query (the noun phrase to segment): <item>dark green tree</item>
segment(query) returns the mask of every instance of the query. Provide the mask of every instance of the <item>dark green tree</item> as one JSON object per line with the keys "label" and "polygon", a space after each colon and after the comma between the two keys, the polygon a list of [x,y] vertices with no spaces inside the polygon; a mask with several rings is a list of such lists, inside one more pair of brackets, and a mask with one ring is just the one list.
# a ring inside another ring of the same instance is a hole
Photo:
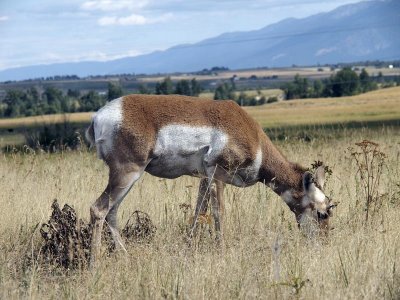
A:
{"label": "dark green tree", "polygon": [[234,86],[233,86],[229,83],[225,82],[217,86],[214,95],[214,100],[227,100],[225,99],[235,100],[236,98]]}
{"label": "dark green tree", "polygon": [[173,94],[173,85],[170,77],[166,77],[161,83],[157,83],[155,89],[155,93],[158,95],[166,95]]}
{"label": "dark green tree", "polygon": [[317,98],[322,96],[323,94],[324,89],[324,85],[321,80],[318,79],[313,82],[313,86],[312,97],[313,97]]}
{"label": "dark green tree", "polygon": [[356,72],[348,68],[344,68],[331,77],[331,86],[332,96],[337,97],[354,95],[359,92],[359,78]]}
{"label": "dark green tree", "polygon": [[284,84],[282,88],[286,96],[286,100],[295,99],[306,98],[310,97],[310,89],[308,80],[309,79],[300,77],[299,74],[295,74],[294,81],[289,83]]}
{"label": "dark green tree", "polygon": [[44,92],[44,94],[43,94],[49,104],[50,104],[56,101],[61,99],[63,97],[62,92],[62,91],[54,87],[47,87]]}
{"label": "dark green tree", "polygon": [[365,68],[363,68],[359,76],[360,83],[360,87],[362,92],[366,92],[377,89],[377,84],[374,82],[373,82]]}
{"label": "dark green tree", "polygon": [[185,80],[180,80],[176,85],[175,89],[175,93],[178,94],[183,95],[192,96],[192,90],[189,81]]}
{"label": "dark green tree", "polygon": [[123,96],[123,92],[122,88],[120,84],[116,82],[110,82],[109,81],[108,86],[107,100],[110,101],[114,99],[116,99],[122,96]]}
{"label": "dark green tree", "polygon": [[25,108],[25,116],[31,116],[43,114],[41,99],[40,95],[38,91],[35,87],[32,87],[26,91],[25,94],[24,104]]}
{"label": "dark green tree", "polygon": [[74,90],[68,89],[67,94],[68,97],[75,98],[79,98],[80,96],[80,91],[78,90]]}
{"label": "dark green tree", "polygon": [[199,95],[203,90],[203,89],[199,83],[194,77],[191,81],[191,88],[192,96],[199,96]]}
{"label": "dark green tree", "polygon": [[61,90],[56,89],[58,88],[52,87],[47,87],[44,92],[43,95],[45,103],[43,106],[44,106],[44,113],[47,114],[53,114],[62,112],[61,107],[61,103],[63,100],[62,98],[64,97]]}
{"label": "dark green tree", "polygon": [[151,94],[151,92],[149,88],[148,89],[147,85],[141,84],[138,86],[138,90],[139,94]]}
{"label": "dark green tree", "polygon": [[7,117],[17,117],[23,115],[24,111],[23,105],[24,106],[23,100],[24,100],[26,96],[24,92],[20,90],[8,90],[4,99],[3,102],[6,106],[4,110],[4,116]]}
{"label": "dark green tree", "polygon": [[295,89],[296,87],[295,93],[297,96],[297,98],[306,98],[310,95],[308,93],[309,91],[309,86],[308,79],[306,78],[301,78],[299,74],[296,74],[294,81]]}
{"label": "dark green tree", "polygon": [[97,110],[105,104],[105,99],[98,94],[98,93],[94,91],[90,91],[86,94],[84,94],[81,98],[81,104],[80,111],[95,111]]}

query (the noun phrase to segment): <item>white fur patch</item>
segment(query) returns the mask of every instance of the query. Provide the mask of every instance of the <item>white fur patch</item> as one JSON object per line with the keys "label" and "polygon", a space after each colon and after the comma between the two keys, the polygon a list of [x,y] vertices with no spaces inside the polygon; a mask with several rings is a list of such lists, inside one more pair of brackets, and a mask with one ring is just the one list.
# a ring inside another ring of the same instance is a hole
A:
{"label": "white fur patch", "polygon": [[220,154],[227,142],[228,138],[221,130],[210,127],[199,127],[175,124],[169,125],[162,127],[158,134],[155,149],[155,154],[158,155],[165,153],[179,155],[192,154],[206,147],[209,147],[207,154],[209,156],[214,156]]}
{"label": "white fur patch", "polygon": [[325,200],[325,195],[319,188],[315,187],[315,191],[313,193],[313,197],[316,202],[323,203]]}
{"label": "white fur patch", "polygon": [[262,154],[261,147],[257,150],[256,157],[251,168],[251,169],[254,173],[258,174],[262,163]]}
{"label": "white fur patch", "polygon": [[113,147],[113,142],[115,133],[121,125],[123,116],[122,115],[122,104],[123,98],[119,98],[109,102],[96,113],[93,117],[95,138],[95,141],[98,157],[103,158],[108,155],[111,151]]}
{"label": "white fur patch", "polygon": [[155,176],[171,178],[175,178],[184,175],[189,175],[199,173],[205,175],[204,163],[213,162],[221,153],[228,141],[228,136],[220,130],[215,128],[203,126],[192,126],[177,124],[172,124],[161,128],[158,133],[154,153],[156,158],[152,160],[146,170]]}
{"label": "white fur patch", "polygon": [[257,151],[256,156],[254,160],[251,165],[247,167],[243,170],[245,172],[240,172],[238,173],[242,176],[241,180],[244,182],[238,186],[245,186],[249,185],[254,184],[254,182],[258,180],[259,171],[262,163],[262,155],[261,146]]}

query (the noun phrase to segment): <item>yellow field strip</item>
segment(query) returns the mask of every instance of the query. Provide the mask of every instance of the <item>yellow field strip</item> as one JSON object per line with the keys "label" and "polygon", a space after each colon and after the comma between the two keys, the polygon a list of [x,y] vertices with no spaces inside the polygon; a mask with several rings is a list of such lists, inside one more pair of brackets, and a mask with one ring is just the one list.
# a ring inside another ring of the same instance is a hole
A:
{"label": "yellow field strip", "polygon": [[45,115],[28,117],[7,119],[0,119],[0,128],[9,128],[28,127],[37,125],[62,123],[62,122],[66,121],[74,123],[82,123],[89,122],[93,112],[83,112],[78,113],[57,114],[49,115]]}
{"label": "yellow field strip", "polygon": [[356,96],[337,98],[308,99],[287,101],[264,105],[260,107],[247,107],[246,110],[264,127],[273,127],[297,125],[332,124],[336,123],[387,120],[400,120],[400,87],[379,90]]}
{"label": "yellow field strip", "polygon": [[[336,98],[330,98],[308,99],[285,101],[261,106],[249,107],[244,108],[264,127],[274,127],[296,125],[330,124],[356,121],[396,120],[400,120],[400,87],[395,87],[375,91],[360,95],[348,97]],[[75,123],[82,123],[89,122],[90,118],[93,113],[81,113],[61,114],[8,119],[0,119],[0,128],[10,128],[27,127],[44,124],[62,123],[66,120]]]}

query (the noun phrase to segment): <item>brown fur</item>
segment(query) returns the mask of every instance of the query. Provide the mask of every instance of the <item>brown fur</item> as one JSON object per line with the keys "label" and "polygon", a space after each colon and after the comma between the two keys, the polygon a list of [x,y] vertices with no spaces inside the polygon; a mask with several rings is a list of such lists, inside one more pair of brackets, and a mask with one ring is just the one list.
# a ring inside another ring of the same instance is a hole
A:
{"label": "brown fur", "polygon": [[[151,146],[150,154],[154,148],[157,132],[164,126],[168,124],[187,124],[193,126],[209,126],[218,128],[228,134],[231,139],[226,151],[239,156],[234,161],[244,161],[247,157],[254,159],[259,144],[261,128],[252,118],[233,101],[219,101],[205,100],[193,97],[174,95],[163,96],[143,95],[130,95],[123,98],[123,123],[121,133],[124,143],[129,143],[128,147],[132,152],[133,145],[138,146],[138,144]],[[137,152],[145,152],[150,149],[137,149]],[[147,142],[145,143],[137,143],[138,140]]]}
{"label": "brown fur", "polygon": [[124,97],[123,106],[123,122],[116,146],[127,160],[131,156],[140,161],[145,161],[154,149],[157,133],[163,126],[170,124],[187,124],[193,126],[209,126],[221,129],[229,136],[229,142],[224,151],[222,159],[218,161],[219,165],[226,169],[231,169],[248,165],[255,159],[257,150],[261,147],[263,156],[262,167],[260,171],[260,182],[270,183],[272,179],[277,187],[276,192],[279,194],[290,188],[298,190],[302,190],[302,175],[305,169],[288,161],[276,148],[265,134],[260,125],[256,122],[238,105],[232,101],[219,101],[205,100],[193,97],[174,95],[163,96],[143,95],[130,95]]}

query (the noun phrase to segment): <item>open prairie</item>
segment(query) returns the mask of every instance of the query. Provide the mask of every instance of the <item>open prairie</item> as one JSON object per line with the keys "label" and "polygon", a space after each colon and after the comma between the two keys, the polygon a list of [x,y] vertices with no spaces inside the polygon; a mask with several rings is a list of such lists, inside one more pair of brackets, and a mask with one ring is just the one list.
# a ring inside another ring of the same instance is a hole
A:
{"label": "open prairie", "polygon": [[[118,253],[102,257],[99,267],[95,271],[54,269],[35,261],[27,268],[26,255],[34,251],[41,240],[37,225],[49,220],[53,198],[57,198],[61,205],[65,203],[72,205],[83,219],[88,220],[90,205],[106,186],[107,168],[93,153],[85,150],[52,154],[1,154],[0,161],[1,218],[0,223],[0,298],[68,299],[161,299],[261,299],[400,299],[400,271],[399,267],[400,231],[400,187],[400,137],[397,128],[386,127],[373,130],[364,129],[348,130],[344,138],[335,138],[320,131],[321,138],[309,142],[290,139],[277,144],[288,158],[308,166],[315,160],[323,160],[333,171],[324,190],[336,201],[340,201],[332,220],[334,228],[327,239],[307,238],[297,228],[294,217],[282,200],[262,184],[243,189],[227,186],[225,191],[226,211],[224,218],[224,247],[218,248],[208,230],[204,230],[202,238],[191,249],[186,245],[183,230],[189,220],[178,205],[185,203],[194,206],[198,180],[188,177],[172,180],[165,180],[146,175],[135,185],[124,201],[119,212],[119,221],[122,226],[136,209],[147,212],[157,227],[156,237],[151,243],[128,245],[127,254]],[[363,199],[356,167],[347,148],[364,139],[376,140],[387,157],[379,189],[384,204],[366,224],[362,204]]]}

